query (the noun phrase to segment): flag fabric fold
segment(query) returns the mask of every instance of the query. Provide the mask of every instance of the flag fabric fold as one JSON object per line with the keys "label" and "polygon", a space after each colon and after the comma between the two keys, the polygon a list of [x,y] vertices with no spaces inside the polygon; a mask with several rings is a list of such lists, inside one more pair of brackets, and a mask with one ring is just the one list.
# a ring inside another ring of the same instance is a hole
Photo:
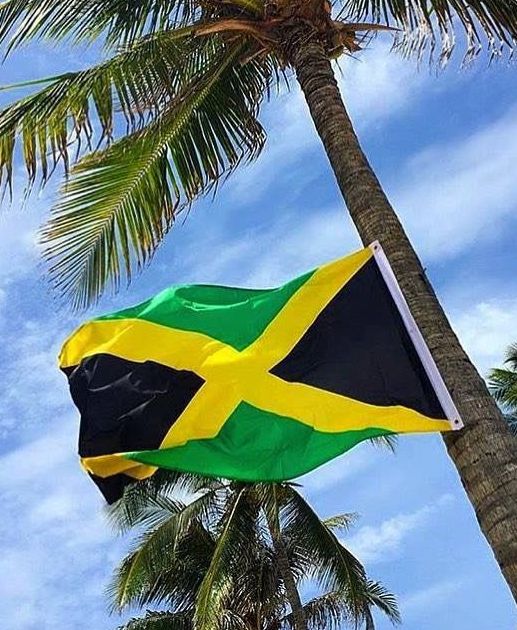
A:
{"label": "flag fabric fold", "polygon": [[81,414],[79,452],[82,463],[109,502],[119,499],[127,483],[150,476],[159,467],[247,481],[276,481],[292,479],[311,470],[369,438],[409,432],[448,431],[452,426],[395,302],[371,247],[318,268],[277,288],[261,290],[205,285],[174,286],[137,306],[89,321],[72,334],[62,348],[59,365],[68,377],[72,397]]}

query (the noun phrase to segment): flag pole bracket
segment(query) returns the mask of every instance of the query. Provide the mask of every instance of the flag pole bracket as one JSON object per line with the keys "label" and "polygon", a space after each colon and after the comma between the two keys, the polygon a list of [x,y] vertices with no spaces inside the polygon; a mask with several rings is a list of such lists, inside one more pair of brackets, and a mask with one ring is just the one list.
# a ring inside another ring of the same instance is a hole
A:
{"label": "flag pole bracket", "polygon": [[383,278],[402,319],[408,333],[441,405],[451,426],[452,430],[458,430],[465,426],[444,381],[409,307],[387,257],[379,241],[374,241],[369,246]]}

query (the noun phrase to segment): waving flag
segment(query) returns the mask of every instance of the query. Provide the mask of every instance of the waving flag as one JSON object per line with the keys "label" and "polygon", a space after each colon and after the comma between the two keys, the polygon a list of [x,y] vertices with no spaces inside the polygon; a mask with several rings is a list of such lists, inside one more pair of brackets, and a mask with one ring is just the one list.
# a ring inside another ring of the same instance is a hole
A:
{"label": "waving flag", "polygon": [[380,246],[375,244],[352,255],[317,268],[278,288],[261,290],[204,285],[173,286],[140,305],[86,322],[64,343],[59,364],[68,377],[72,396],[81,414],[79,453],[83,464],[110,503],[119,499],[127,482],[145,478],[159,467],[249,481],[287,480],[307,472],[369,438],[401,433],[443,431],[461,427],[459,416],[408,309]]}

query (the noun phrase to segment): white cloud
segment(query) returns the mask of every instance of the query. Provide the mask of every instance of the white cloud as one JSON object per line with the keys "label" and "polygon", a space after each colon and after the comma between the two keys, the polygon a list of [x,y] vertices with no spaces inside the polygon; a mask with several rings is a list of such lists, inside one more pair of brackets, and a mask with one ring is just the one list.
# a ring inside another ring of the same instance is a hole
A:
{"label": "white cloud", "polygon": [[123,548],[108,528],[100,510],[101,498],[87,477],[80,469],[75,452],[77,427],[75,415],[62,417],[44,436],[26,444],[0,458],[0,468],[9,474],[0,476],[0,498],[5,514],[0,524],[0,537],[2,541],[2,555],[0,559],[0,574],[9,578],[0,580],[0,625],[11,630],[64,627],[85,628],[94,626],[100,629],[105,620],[103,591],[114,562],[114,555],[119,558]]}
{"label": "white cloud", "polygon": [[64,408],[69,408],[70,405],[65,376],[57,369],[57,358],[60,346],[63,340],[64,330],[70,328],[69,322],[63,317],[54,316],[49,320],[32,319],[6,329],[3,334],[5,344],[4,353],[4,363],[1,367],[3,383],[3,390],[0,399],[0,435],[15,430],[18,438],[22,438],[26,430],[33,431],[35,427],[41,427],[43,408],[46,417],[56,414]]}
{"label": "white cloud", "polygon": [[343,457],[338,458],[301,477],[298,481],[303,487],[303,492],[308,494],[309,497],[320,494],[327,491],[371,467],[378,461],[374,449],[369,445],[362,445],[349,452]]}
{"label": "white cloud", "polygon": [[517,194],[517,181],[513,166],[517,160],[517,109],[511,108],[506,114],[469,136],[434,145],[412,157],[402,171],[404,184],[396,189],[393,195],[395,205],[422,255],[431,260],[459,254],[471,245],[496,238],[505,227],[507,219],[515,215]]}
{"label": "white cloud", "polygon": [[[433,145],[413,156],[402,171],[404,183],[393,194],[394,204],[423,259],[429,261],[453,257],[477,243],[497,237],[515,211],[515,200],[517,196],[517,181],[509,165],[517,162],[517,116],[512,108],[507,114],[472,135],[450,142]],[[314,209],[306,213],[302,221],[297,222],[294,214],[285,211],[267,229],[257,229],[234,240],[226,241],[224,247],[206,247],[211,255],[205,258],[196,250],[186,266],[195,277],[197,269],[205,275],[211,272],[210,281],[230,280],[255,286],[271,286],[334,257],[340,256],[360,245],[345,207],[339,206],[334,208]],[[271,177],[275,176],[277,168],[265,158],[260,168],[271,169]],[[213,248],[219,253],[213,257]],[[247,186],[253,187],[247,179]]]}
{"label": "white cloud", "polygon": [[483,376],[487,376],[488,369],[501,365],[506,348],[517,340],[517,298],[509,299],[499,298],[468,305],[454,311],[451,316],[453,325],[466,351],[478,368]]}
{"label": "white cloud", "polygon": [[309,211],[302,222],[298,222],[292,213],[286,213],[271,225],[266,228],[258,228],[234,239],[225,239],[221,247],[220,241],[225,237],[218,234],[215,240],[207,244],[201,251],[193,246],[181,259],[182,273],[191,282],[218,282],[240,284],[259,287],[275,286],[326,262],[330,259],[340,257],[361,246],[350,227],[350,222],[344,209],[335,208]]}
{"label": "white cloud", "polygon": [[344,540],[344,544],[364,563],[369,565],[384,561],[391,560],[401,552],[404,540],[416,530],[425,527],[433,515],[448,505],[453,501],[452,495],[444,494],[431,504],[428,504],[413,512],[399,514],[384,521],[376,526],[363,526],[354,534]]}
{"label": "white cloud", "polygon": [[387,39],[374,39],[370,47],[354,58],[346,58],[341,62],[342,72],[338,74],[338,83],[354,122],[359,131],[368,132],[369,128],[401,112],[412,105],[424,92],[424,83],[427,91],[436,80],[427,73],[419,72],[413,60],[404,59],[401,55],[391,50],[389,35]]}
{"label": "white cloud", "polygon": [[37,260],[36,235],[38,220],[37,215],[32,212],[22,211],[18,212],[14,209],[0,213],[0,225],[2,246],[0,248],[0,287],[6,287],[9,283],[22,277],[34,269]]}
{"label": "white cloud", "polygon": [[[273,286],[286,281],[294,275],[302,273],[331,259],[345,255],[352,249],[361,247],[359,241],[355,239],[350,228],[350,224],[344,209],[327,210],[309,212],[303,222],[293,226],[293,222],[288,220],[280,221],[272,229],[265,233],[263,247],[268,254],[261,259],[260,264],[255,264],[247,279],[248,284],[255,286]],[[256,240],[252,245],[256,252]]]}
{"label": "white cloud", "polygon": [[[104,589],[116,560],[121,557],[124,544],[116,540],[103,517],[101,496],[79,466],[77,453],[78,415],[73,409],[67,390],[66,380],[57,368],[57,353],[65,328],[69,328],[69,322],[55,314],[45,318],[42,313],[49,313],[46,305],[40,314],[36,307],[28,320],[24,318],[25,310],[18,312],[12,301],[16,294],[14,284],[6,289],[5,306],[10,308],[2,323],[3,354],[0,399],[0,433],[9,439],[4,448],[11,448],[0,457],[0,499],[3,517],[0,523],[0,538],[2,545],[0,572],[5,579],[0,580],[0,627],[15,630],[47,629],[61,627],[108,629],[117,623],[108,621],[105,611]],[[19,241],[15,246],[24,248]]]}
{"label": "white cloud", "polygon": [[[264,124],[268,134],[266,149],[257,162],[239,171],[228,184],[231,199],[240,201],[245,198],[247,205],[256,200],[277,180],[280,170],[286,191],[283,196],[284,203],[288,200],[290,187],[294,195],[299,188],[299,181],[303,178],[304,184],[313,181],[315,186],[317,173],[311,173],[304,161],[311,150],[323,151],[302,93],[293,75],[291,82],[291,91],[273,95],[272,103],[264,106]],[[341,69],[335,68],[339,86],[356,127],[363,136],[382,121],[400,113],[422,95],[423,82],[430,81],[430,76],[417,72],[414,64],[391,51],[390,41],[378,39],[356,58],[343,58],[340,62]]]}
{"label": "white cloud", "polygon": [[408,594],[400,598],[399,604],[403,620],[409,618],[419,615],[425,614],[429,614],[435,609],[443,610],[443,607],[450,601],[452,597],[458,594],[466,585],[466,580],[460,577],[459,579],[449,579],[437,582],[424,588]]}

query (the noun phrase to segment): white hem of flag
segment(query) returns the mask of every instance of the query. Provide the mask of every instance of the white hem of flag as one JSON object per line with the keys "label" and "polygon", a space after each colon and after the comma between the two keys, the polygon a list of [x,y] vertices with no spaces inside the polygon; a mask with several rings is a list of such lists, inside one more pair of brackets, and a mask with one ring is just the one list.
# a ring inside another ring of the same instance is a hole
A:
{"label": "white hem of flag", "polygon": [[385,282],[395,303],[430,381],[440,403],[453,430],[459,430],[464,426],[463,422],[426,343],[411,312],[386,255],[379,242],[375,241],[368,246],[373,252],[374,257]]}

